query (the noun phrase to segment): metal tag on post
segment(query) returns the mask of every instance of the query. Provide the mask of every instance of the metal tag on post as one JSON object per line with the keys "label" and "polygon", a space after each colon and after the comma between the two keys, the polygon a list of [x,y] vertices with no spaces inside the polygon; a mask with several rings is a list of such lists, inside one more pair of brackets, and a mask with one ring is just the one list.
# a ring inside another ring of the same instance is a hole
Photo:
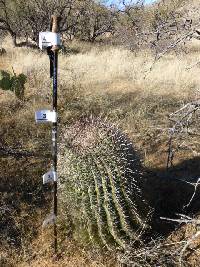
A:
{"label": "metal tag on post", "polygon": [[39,110],[41,111],[36,111],[35,114],[35,119],[37,123],[52,122],[54,123],[57,122],[57,113],[55,111],[45,110]]}
{"label": "metal tag on post", "polygon": [[53,212],[53,214],[50,214],[43,222],[42,226],[43,228],[49,225],[55,224],[56,220],[56,216]]}
{"label": "metal tag on post", "polygon": [[57,172],[53,171],[50,171],[46,173],[43,175],[43,184],[45,184],[51,182],[57,181]]}
{"label": "metal tag on post", "polygon": [[61,41],[60,34],[52,32],[40,32],[39,35],[39,46],[41,50],[46,48],[49,47],[56,45],[59,46],[61,45]]}

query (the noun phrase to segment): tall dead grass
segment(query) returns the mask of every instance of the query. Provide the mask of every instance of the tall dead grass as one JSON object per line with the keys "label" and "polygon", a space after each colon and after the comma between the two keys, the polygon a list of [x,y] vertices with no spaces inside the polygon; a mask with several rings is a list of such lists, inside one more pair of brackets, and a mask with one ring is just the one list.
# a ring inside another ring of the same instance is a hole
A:
{"label": "tall dead grass", "polygon": [[[151,149],[148,145],[148,141],[151,137],[154,140],[159,133],[161,136],[168,126],[167,115],[186,102],[199,97],[200,78],[199,71],[199,64],[196,64],[200,59],[198,55],[199,48],[197,42],[194,41],[185,47],[186,53],[183,52],[178,55],[173,53],[167,55],[154,64],[153,69],[149,71],[154,61],[153,57],[149,51],[142,51],[136,54],[119,47],[109,47],[104,48],[91,45],[90,47],[80,43],[75,42],[70,45],[72,52],[74,47],[80,51],[83,49],[84,53],[60,55],[59,60],[59,103],[61,115],[61,122],[66,123],[82,115],[91,114],[106,116],[121,126],[138,144],[141,149],[142,146],[145,157],[145,161],[149,166],[155,161],[155,157],[151,155]],[[48,106],[51,102],[51,82],[49,78],[49,62],[46,54],[35,50],[20,48],[13,49],[7,39],[5,46],[8,53],[3,59],[5,63],[5,68],[18,73],[22,72],[28,76],[28,81],[26,85],[26,97],[32,102],[32,106],[44,105]],[[166,160],[164,155],[162,161]]]}
{"label": "tall dead grass", "polygon": [[[74,83],[78,86],[82,85],[87,93],[98,94],[108,92],[116,92],[120,91],[121,93],[128,92],[139,91],[145,94],[167,95],[171,94],[182,97],[194,92],[199,86],[200,82],[200,78],[198,74],[198,65],[188,70],[187,67],[191,66],[198,61],[199,44],[195,41],[191,44],[189,44],[187,54],[183,53],[179,55],[173,54],[169,54],[156,63],[152,71],[149,71],[154,59],[149,51],[142,51],[136,54],[122,48],[116,47],[110,47],[103,49],[93,46],[90,47],[87,52],[69,55],[60,55],[60,66],[59,76],[61,84],[65,83],[66,87]],[[23,72],[28,75],[35,73],[39,76],[38,83],[48,79],[48,57],[43,53],[36,50],[25,48],[11,48],[7,40],[5,47],[8,52],[6,57],[3,58],[8,68],[13,67],[16,72]],[[37,90],[37,86],[33,89]]]}

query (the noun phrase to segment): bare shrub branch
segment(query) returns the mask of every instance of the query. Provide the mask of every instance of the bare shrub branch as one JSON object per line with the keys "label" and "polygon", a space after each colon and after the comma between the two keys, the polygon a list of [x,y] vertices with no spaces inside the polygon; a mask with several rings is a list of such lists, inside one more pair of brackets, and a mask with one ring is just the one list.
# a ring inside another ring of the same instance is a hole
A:
{"label": "bare shrub branch", "polygon": [[169,130],[168,152],[167,167],[167,169],[172,166],[173,166],[173,161],[175,152],[179,149],[180,149],[183,144],[185,148],[186,147],[189,148],[189,146],[186,141],[186,137],[189,135],[194,135],[198,136],[197,124],[196,123],[192,129],[189,128],[194,124],[194,123],[196,119],[197,113],[200,109],[200,104],[199,100],[188,103],[175,112],[170,114],[169,117],[170,121],[174,123],[174,124]]}

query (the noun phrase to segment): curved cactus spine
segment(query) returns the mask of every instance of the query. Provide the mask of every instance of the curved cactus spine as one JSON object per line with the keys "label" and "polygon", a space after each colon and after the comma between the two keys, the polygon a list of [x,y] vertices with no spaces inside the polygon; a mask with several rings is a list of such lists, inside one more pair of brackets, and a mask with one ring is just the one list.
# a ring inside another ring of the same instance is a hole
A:
{"label": "curved cactus spine", "polygon": [[61,183],[60,187],[61,193],[61,202],[63,202],[63,213],[66,206],[70,208],[66,216],[72,221],[75,237],[77,230],[81,240],[81,233],[87,236],[85,240],[102,245],[109,249],[114,246],[125,248],[129,245],[131,240],[137,239],[137,232],[145,227],[144,220],[149,210],[146,204],[142,199],[139,188],[138,182],[141,178],[141,165],[136,153],[126,136],[122,134],[119,130],[97,119],[97,120],[80,121],[65,129],[63,140],[60,146],[60,153],[58,166],[61,179]]}

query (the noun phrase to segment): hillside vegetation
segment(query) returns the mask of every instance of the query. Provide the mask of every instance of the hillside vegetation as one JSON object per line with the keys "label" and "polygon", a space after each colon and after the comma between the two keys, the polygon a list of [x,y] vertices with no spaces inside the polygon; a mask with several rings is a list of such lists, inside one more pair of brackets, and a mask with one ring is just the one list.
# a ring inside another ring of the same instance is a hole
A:
{"label": "hillside vegetation", "polygon": [[[0,266],[27,266],[112,267],[183,266],[196,267],[200,265],[199,256],[199,180],[199,127],[200,49],[198,11],[198,1],[187,2],[180,0],[158,1],[154,5],[144,6],[141,0],[132,5],[124,4],[122,11],[118,7],[106,8],[101,2],[87,1],[49,1],[49,8],[39,12],[42,0],[36,2],[10,1],[2,0],[0,4],[0,34],[3,39],[0,52],[0,185]],[[38,31],[47,29],[48,23],[47,19],[54,10],[64,14],[65,21],[61,26],[64,41],[62,49],[59,53],[58,98],[59,128],[59,212],[58,221],[59,251],[57,259],[53,255],[52,241],[53,235],[52,227],[43,228],[42,223],[52,209],[52,188],[48,185],[42,186],[42,175],[51,167],[51,125],[36,125],[34,118],[35,110],[52,108],[52,82],[49,76],[49,59],[47,55],[36,48]],[[42,29],[40,19],[43,19]]]}
{"label": "hillside vegetation", "polygon": [[[154,59],[148,50],[139,52],[135,54],[121,47],[103,46],[90,45],[78,42],[71,43],[71,48],[80,50],[79,54],[59,55],[59,104],[60,132],[65,125],[70,125],[81,117],[88,116],[101,117],[115,125],[127,134],[141,155],[143,168],[147,171],[146,178],[148,182],[145,186],[151,206],[154,206],[159,193],[160,205],[165,205],[157,209],[158,214],[167,215],[174,217],[176,211],[180,211],[180,207],[188,203],[193,192],[193,188],[174,182],[175,188],[171,187],[167,188],[160,179],[165,176],[169,135],[168,130],[171,124],[168,118],[169,114],[179,109],[186,103],[199,99],[199,68],[197,63],[199,51],[198,41],[194,41],[186,47],[188,53],[168,54],[155,64],[150,72]],[[41,52],[25,48],[11,48],[8,38],[4,44],[7,54],[1,57],[0,68],[12,73],[13,69],[17,74],[22,73],[27,76],[24,99],[18,99],[13,92],[1,90],[1,173],[1,261],[3,266],[117,266],[114,250],[111,256],[103,255],[98,248],[93,248],[93,252],[88,248],[83,248],[70,238],[70,229],[65,229],[61,221],[59,235],[61,259],[56,263],[51,262],[51,228],[42,230],[41,225],[51,206],[51,194],[48,187],[42,187],[41,175],[46,171],[50,163],[50,126],[37,126],[34,121],[34,112],[41,108],[51,108],[51,82],[49,78],[49,64],[47,56]],[[174,161],[175,169],[171,171],[171,176],[185,179],[198,177],[198,145],[196,137],[187,137],[186,142],[193,144],[193,149],[187,148],[179,149],[175,155]],[[169,235],[168,224],[159,221],[153,226],[152,238],[157,239],[156,231],[163,240]],[[189,266],[197,266],[197,258],[193,252],[188,258]],[[158,250],[158,255],[153,259],[148,260],[158,262],[169,253]],[[163,210],[164,206],[170,210],[174,198],[179,202],[172,212]],[[193,232],[185,234],[181,229],[183,244]],[[174,232],[172,235],[178,247],[179,233]],[[196,198],[194,205],[196,210],[198,202]],[[161,266],[169,266],[164,260]],[[173,192],[171,196],[167,196],[168,192]],[[169,229],[173,229],[172,222]],[[143,266],[141,262],[138,266]]]}

